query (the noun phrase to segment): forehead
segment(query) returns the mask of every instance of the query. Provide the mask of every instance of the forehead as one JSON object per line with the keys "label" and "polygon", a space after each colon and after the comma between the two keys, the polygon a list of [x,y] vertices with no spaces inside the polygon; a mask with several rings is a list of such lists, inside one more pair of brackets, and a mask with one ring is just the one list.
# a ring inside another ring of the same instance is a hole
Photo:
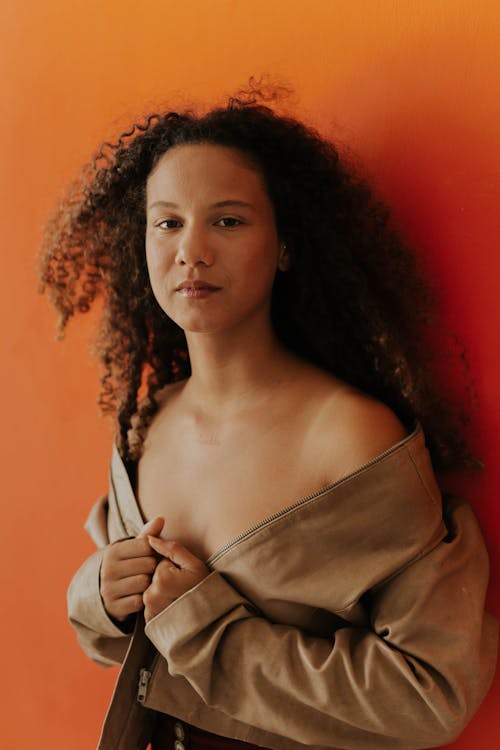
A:
{"label": "forehead", "polygon": [[221,193],[221,199],[226,199],[229,193],[234,197],[243,193],[263,194],[267,197],[262,174],[247,155],[237,149],[213,144],[201,143],[177,145],[161,156],[148,178],[147,183],[147,196],[160,197],[161,193],[167,192],[184,197],[202,196],[206,194]]}

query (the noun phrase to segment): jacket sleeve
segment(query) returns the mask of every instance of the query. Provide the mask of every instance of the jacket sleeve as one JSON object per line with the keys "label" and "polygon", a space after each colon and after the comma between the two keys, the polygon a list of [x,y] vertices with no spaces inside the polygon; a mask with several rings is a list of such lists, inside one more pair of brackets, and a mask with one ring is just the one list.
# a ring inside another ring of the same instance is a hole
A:
{"label": "jacket sleeve", "polygon": [[69,620],[76,631],[78,640],[85,653],[98,664],[105,666],[119,664],[123,661],[131,639],[131,635],[123,631],[111,620],[104,607],[100,594],[100,570],[104,547],[110,542],[107,525],[108,505],[107,496],[102,496],[93,506],[85,527],[98,548],[82,565],[73,577],[68,590],[67,599]]}
{"label": "jacket sleeve", "polygon": [[475,518],[467,505],[457,504],[448,523],[449,535],[425,554],[366,594],[370,627],[342,626],[328,638],[313,637],[296,628],[270,622],[216,570],[151,620],[146,627],[146,634],[167,660],[170,673],[184,676],[208,706],[221,710],[237,720],[308,745],[349,748],[428,748],[450,742],[460,733],[486,693],[494,671],[496,648],[496,622],[483,612],[488,573],[487,556]]}

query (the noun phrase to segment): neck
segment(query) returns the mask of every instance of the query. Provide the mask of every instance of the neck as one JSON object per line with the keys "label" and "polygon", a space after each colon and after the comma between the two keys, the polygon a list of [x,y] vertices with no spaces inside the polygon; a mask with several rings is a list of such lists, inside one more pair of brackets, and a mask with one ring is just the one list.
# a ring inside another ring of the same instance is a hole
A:
{"label": "neck", "polygon": [[269,325],[258,331],[254,326],[240,327],[233,331],[226,331],[222,334],[186,333],[192,373],[186,385],[185,392],[195,407],[208,417],[221,418],[261,405],[289,378],[295,357],[285,349],[277,339]]}

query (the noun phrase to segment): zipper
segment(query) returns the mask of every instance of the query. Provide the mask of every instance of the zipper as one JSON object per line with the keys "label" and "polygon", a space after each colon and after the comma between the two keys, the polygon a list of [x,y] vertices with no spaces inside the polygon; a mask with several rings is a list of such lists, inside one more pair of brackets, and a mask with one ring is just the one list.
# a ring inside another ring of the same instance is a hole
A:
{"label": "zipper", "polygon": [[144,703],[146,698],[148,686],[151,678],[152,673],[149,669],[145,668],[140,668],[137,698],[138,702]]}
{"label": "zipper", "polygon": [[206,562],[207,565],[211,565],[230,549],[240,543],[253,533],[257,531],[308,502],[331,490],[337,486],[353,478],[371,466],[399,449],[413,438],[420,429],[420,425],[418,423],[413,432],[394,445],[361,466],[353,472],[343,477],[300,499],[291,505],[284,508],[267,517],[250,528],[239,534],[210,556]]}

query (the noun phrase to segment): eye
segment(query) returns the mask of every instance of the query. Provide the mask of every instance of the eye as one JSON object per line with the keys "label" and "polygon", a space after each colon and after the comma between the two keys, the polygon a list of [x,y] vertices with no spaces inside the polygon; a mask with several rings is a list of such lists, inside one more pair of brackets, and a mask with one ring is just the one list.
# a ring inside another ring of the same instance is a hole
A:
{"label": "eye", "polygon": [[162,229],[171,229],[178,228],[181,224],[180,220],[174,219],[166,219],[161,221],[156,225],[156,226]]}
{"label": "eye", "polygon": [[221,226],[225,228],[232,228],[242,224],[243,223],[241,220],[234,217],[223,217],[216,222],[216,226]]}

